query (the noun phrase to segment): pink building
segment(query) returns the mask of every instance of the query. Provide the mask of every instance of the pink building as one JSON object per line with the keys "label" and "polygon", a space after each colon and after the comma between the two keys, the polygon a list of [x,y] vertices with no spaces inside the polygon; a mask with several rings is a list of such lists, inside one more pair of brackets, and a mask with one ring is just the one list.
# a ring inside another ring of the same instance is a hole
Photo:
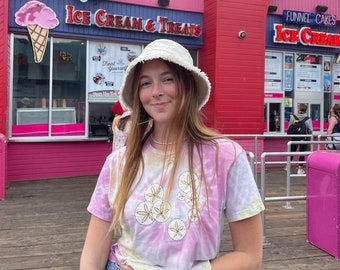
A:
{"label": "pink building", "polygon": [[[2,75],[0,79],[0,131],[6,138],[6,146],[0,146],[0,155],[6,153],[5,177],[0,178],[0,189],[5,186],[4,182],[98,174],[105,157],[111,152],[111,145],[107,141],[107,132],[112,116],[111,107],[116,102],[122,76],[130,58],[139,53],[148,42],[157,38],[169,38],[178,41],[189,49],[197,65],[207,73],[212,83],[212,93],[209,102],[203,109],[207,124],[226,134],[245,134],[284,135],[287,125],[287,116],[294,111],[298,103],[307,103],[316,134],[324,134],[329,107],[340,99],[339,46],[335,41],[339,39],[339,2],[335,0],[313,1],[276,0],[232,1],[227,0],[139,1],[120,0],[116,1],[41,0],[41,6],[53,19],[46,34],[46,49],[37,48],[36,34],[22,14],[29,9],[31,1],[24,0],[12,1],[0,0],[0,6],[3,16],[0,33],[3,55],[0,64]],[[287,145],[280,139],[262,138],[258,146],[259,154],[269,149],[285,151]],[[239,139],[247,150],[253,151],[253,138]],[[328,6],[326,11],[315,10],[318,5]]]}

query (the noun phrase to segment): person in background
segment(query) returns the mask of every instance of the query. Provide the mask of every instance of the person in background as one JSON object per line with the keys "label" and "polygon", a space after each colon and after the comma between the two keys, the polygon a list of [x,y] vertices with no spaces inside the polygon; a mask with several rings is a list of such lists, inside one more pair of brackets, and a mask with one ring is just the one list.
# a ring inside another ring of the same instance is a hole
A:
{"label": "person in background", "polygon": [[[296,114],[295,115],[299,120],[300,121],[304,119],[306,117],[308,117],[307,112],[307,105],[303,103],[299,103],[297,110],[298,109]],[[305,156],[300,154],[299,158],[299,162],[297,170],[297,174],[305,174],[305,172],[303,163],[305,160]],[[291,152],[296,152],[299,147],[299,152],[305,152],[307,148],[307,144],[291,144]],[[307,134],[312,134],[313,130],[312,122],[310,118],[304,122],[307,128]],[[291,114],[289,122],[289,126],[293,124],[294,124],[295,119],[293,114]],[[292,141],[303,141],[306,140],[302,137],[294,137],[293,136]],[[289,160],[293,161],[294,156],[291,156]]]}
{"label": "person in background", "polygon": [[114,128],[117,124],[121,116],[124,112],[124,110],[121,105],[120,101],[117,101],[112,107],[112,111],[114,115],[114,117],[111,128],[112,128],[112,132],[114,132]]}
{"label": "person in background", "polygon": [[[201,118],[200,110],[208,100],[211,87],[207,75],[195,66],[189,52],[179,43],[166,39],[152,41],[127,68],[121,91],[121,103],[131,111],[131,132],[126,145],[109,155],[102,169],[88,207],[91,217],[80,261],[80,270],[127,269],[174,269],[178,270],[199,269],[238,269],[257,270],[261,268],[262,256],[262,225],[260,213],[265,209],[252,173],[245,150],[236,142],[205,126]],[[231,234],[233,250],[219,257],[219,247],[221,238],[227,231]],[[225,217],[227,217],[229,230],[224,229]]]}
{"label": "person in background", "polygon": [[118,101],[112,106],[112,111],[115,115],[114,119],[113,120],[111,130],[112,128],[112,151],[114,151],[126,145],[127,138],[130,132],[131,127],[131,123],[130,118],[131,112],[127,110],[124,110],[122,106],[121,105],[120,101]]}
{"label": "person in background", "polygon": [[117,124],[114,125],[113,132],[112,151],[114,151],[126,145],[127,139],[130,133],[131,129],[131,120],[130,122],[131,115],[131,111],[125,111],[120,117]]}
{"label": "person in background", "polygon": [[[327,134],[331,135],[332,134],[336,133],[340,133],[340,124],[339,120],[340,114],[340,105],[338,104],[334,104],[331,109],[330,112],[330,116],[328,120],[328,125]],[[327,145],[329,149],[336,150],[340,149],[340,144],[329,144]],[[333,140],[337,140],[337,137],[332,137],[334,138],[329,137],[326,139],[331,141]]]}

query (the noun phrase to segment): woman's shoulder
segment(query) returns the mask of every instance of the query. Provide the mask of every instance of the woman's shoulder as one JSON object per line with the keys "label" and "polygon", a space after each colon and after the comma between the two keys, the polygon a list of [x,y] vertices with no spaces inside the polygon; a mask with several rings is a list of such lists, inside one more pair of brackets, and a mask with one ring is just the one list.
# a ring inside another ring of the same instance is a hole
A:
{"label": "woman's shoulder", "polygon": [[336,116],[331,116],[328,120],[328,122],[332,122],[336,124],[337,123],[339,122],[339,118]]}
{"label": "woman's shoulder", "polygon": [[230,152],[230,151],[238,153],[244,150],[239,143],[225,136],[226,137],[215,138],[211,140],[209,144],[205,144],[208,145],[217,145],[219,150],[222,151],[226,151]]}

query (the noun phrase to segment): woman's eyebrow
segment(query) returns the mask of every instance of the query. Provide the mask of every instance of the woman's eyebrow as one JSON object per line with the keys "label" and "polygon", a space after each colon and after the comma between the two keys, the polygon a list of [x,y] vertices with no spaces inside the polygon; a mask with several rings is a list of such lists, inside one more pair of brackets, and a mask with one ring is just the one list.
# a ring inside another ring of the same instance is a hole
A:
{"label": "woman's eyebrow", "polygon": [[[173,72],[169,71],[165,71],[161,73],[160,76],[169,75],[173,75]],[[145,74],[146,75],[143,74],[141,75],[140,75],[139,79],[147,78],[151,77],[149,75]]]}

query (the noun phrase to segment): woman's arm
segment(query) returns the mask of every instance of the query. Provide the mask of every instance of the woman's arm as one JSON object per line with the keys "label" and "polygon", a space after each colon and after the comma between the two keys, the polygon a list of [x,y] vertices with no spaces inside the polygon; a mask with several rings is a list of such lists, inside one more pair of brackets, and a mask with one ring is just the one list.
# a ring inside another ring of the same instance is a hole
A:
{"label": "woman's arm", "polygon": [[85,242],[82,253],[80,263],[80,270],[104,270],[107,262],[112,242],[113,234],[112,232],[109,232],[110,222],[105,221],[100,219],[93,215],[92,214],[90,221]]}
{"label": "woman's arm", "polygon": [[332,132],[334,128],[334,127],[337,123],[337,121],[336,117],[332,116],[333,117],[330,117],[328,121],[328,125],[327,134],[332,134]]}
{"label": "woman's arm", "polygon": [[234,222],[229,223],[230,230],[232,238],[232,242],[234,250],[233,252],[227,254],[217,258],[211,262],[212,270],[230,270],[228,269],[237,270],[259,270],[261,267],[263,250],[262,252],[262,223],[260,214],[257,215],[246,219]]}

